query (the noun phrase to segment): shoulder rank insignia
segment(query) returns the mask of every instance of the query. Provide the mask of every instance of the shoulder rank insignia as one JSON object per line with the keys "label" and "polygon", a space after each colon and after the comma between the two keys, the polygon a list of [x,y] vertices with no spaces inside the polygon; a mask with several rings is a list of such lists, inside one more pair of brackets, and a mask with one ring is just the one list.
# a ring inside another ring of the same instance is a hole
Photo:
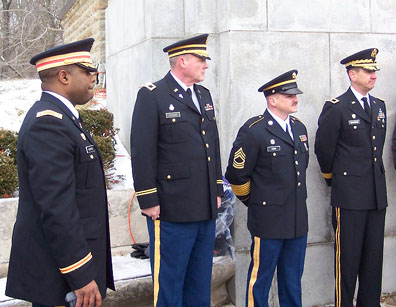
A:
{"label": "shoulder rank insignia", "polygon": [[62,119],[63,117],[63,115],[59,113],[52,110],[43,110],[45,111],[37,112],[36,117],[37,118],[39,118],[43,116],[47,116],[47,115],[55,117],[59,119]]}
{"label": "shoulder rank insignia", "polygon": [[257,123],[264,119],[265,118],[261,115],[259,115],[257,116],[252,118],[247,121],[246,123],[248,126],[250,128]]}
{"label": "shoulder rank insignia", "polygon": [[377,99],[383,102],[385,102],[385,100],[381,98],[377,97],[374,98]]}
{"label": "shoulder rank insignia", "polygon": [[140,88],[145,87],[151,91],[152,91],[157,87],[152,83],[145,83],[141,85],[140,84]]}
{"label": "shoulder rank insignia", "polygon": [[325,101],[328,101],[334,104],[338,103],[340,101],[336,98],[332,98]]}
{"label": "shoulder rank insignia", "polygon": [[234,154],[233,163],[233,167],[236,169],[243,169],[245,164],[246,155],[241,146]]}

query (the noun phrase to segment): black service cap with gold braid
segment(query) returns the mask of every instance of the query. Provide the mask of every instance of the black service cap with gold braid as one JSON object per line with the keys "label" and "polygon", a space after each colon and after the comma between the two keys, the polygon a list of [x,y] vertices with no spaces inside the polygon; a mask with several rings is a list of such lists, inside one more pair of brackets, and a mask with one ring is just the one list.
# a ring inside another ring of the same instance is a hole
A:
{"label": "black service cap with gold braid", "polygon": [[56,67],[67,65],[75,64],[91,72],[96,72],[97,70],[93,63],[91,59],[90,52],[92,46],[94,42],[93,38],[86,39],[75,42],[54,47],[34,56],[30,61],[31,64],[36,66],[38,72],[51,68]]}
{"label": "black service cap with gold braid", "polygon": [[273,94],[278,93],[287,95],[300,94],[304,93],[297,87],[296,77],[299,71],[295,70],[291,70],[285,73],[284,73],[270,81],[265,84],[258,89],[259,92],[263,92],[266,97]]}
{"label": "black service cap with gold braid", "polygon": [[378,65],[376,61],[376,55],[378,54],[379,50],[376,48],[369,48],[371,49],[366,49],[358,52],[341,60],[340,64],[346,65],[345,66],[347,70],[353,67],[359,67],[368,70],[372,71],[376,71],[380,70]]}
{"label": "black service cap with gold braid", "polygon": [[163,51],[168,53],[169,58],[183,54],[192,54],[196,56],[210,60],[207,50],[208,34],[202,34],[197,36],[182,40],[163,48]]}

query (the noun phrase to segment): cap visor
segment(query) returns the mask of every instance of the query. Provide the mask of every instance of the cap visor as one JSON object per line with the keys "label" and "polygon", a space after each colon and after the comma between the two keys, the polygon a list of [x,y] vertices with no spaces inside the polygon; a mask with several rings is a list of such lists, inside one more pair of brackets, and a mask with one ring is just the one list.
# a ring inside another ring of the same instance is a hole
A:
{"label": "cap visor", "polygon": [[303,94],[303,92],[301,90],[296,87],[297,88],[293,88],[286,90],[280,91],[277,93],[288,95],[292,95]]}
{"label": "cap visor", "polygon": [[83,63],[76,63],[74,64],[80,67],[89,71],[90,72],[97,72],[97,68],[84,65]]}

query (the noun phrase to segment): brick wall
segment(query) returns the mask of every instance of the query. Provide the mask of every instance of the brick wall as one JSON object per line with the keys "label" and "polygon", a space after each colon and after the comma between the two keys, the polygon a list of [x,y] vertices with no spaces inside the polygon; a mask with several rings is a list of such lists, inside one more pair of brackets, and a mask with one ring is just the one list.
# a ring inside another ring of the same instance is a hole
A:
{"label": "brick wall", "polygon": [[101,64],[105,63],[105,11],[108,5],[108,0],[71,0],[67,3],[66,8],[69,8],[62,17],[62,25],[64,29],[64,42],[66,43],[92,37],[96,40],[91,51],[92,58],[95,64]]}

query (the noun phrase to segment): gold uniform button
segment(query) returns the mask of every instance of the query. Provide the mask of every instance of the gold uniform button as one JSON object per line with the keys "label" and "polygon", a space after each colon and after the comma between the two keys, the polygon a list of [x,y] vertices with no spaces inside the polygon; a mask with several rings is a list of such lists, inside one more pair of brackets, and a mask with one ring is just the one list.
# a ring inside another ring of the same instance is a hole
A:
{"label": "gold uniform button", "polygon": [[294,153],[296,156],[298,152],[297,151],[296,149],[294,152]]}
{"label": "gold uniform button", "polygon": [[212,161],[211,160],[211,157],[208,157],[208,162]]}
{"label": "gold uniform button", "polygon": [[377,160],[377,158],[374,158],[374,162],[378,161]]}
{"label": "gold uniform button", "polygon": [[205,135],[206,134],[205,130],[202,130],[202,135]]}
{"label": "gold uniform button", "polygon": [[354,126],[353,129],[357,129],[357,126]]}
{"label": "gold uniform button", "polygon": [[375,152],[377,150],[375,146],[374,149]]}
{"label": "gold uniform button", "polygon": [[301,182],[298,182],[298,187],[302,186],[301,185]]}
{"label": "gold uniform button", "polygon": [[209,144],[207,142],[206,144],[206,148],[209,148]]}
{"label": "gold uniform button", "polygon": [[374,141],[376,138],[375,134],[372,138]]}
{"label": "gold uniform button", "polygon": [[170,180],[171,179],[171,175],[167,175],[167,179]]}
{"label": "gold uniform button", "polygon": [[297,176],[300,176],[300,172],[298,170],[297,172]]}
{"label": "gold uniform button", "polygon": [[201,122],[202,120],[202,123],[206,120],[202,117]]}
{"label": "gold uniform button", "polygon": [[295,161],[295,164],[298,165],[299,164],[298,161]]}
{"label": "gold uniform button", "polygon": [[172,122],[176,122],[176,119],[174,118],[173,117]]}
{"label": "gold uniform button", "polygon": [[267,203],[264,201],[262,204],[265,206]]}
{"label": "gold uniform button", "polygon": [[89,158],[94,159],[94,156],[92,155],[89,156],[91,157]]}
{"label": "gold uniform button", "polygon": [[276,155],[276,153],[273,153],[274,158]]}
{"label": "gold uniform button", "polygon": [[346,176],[347,174],[347,172],[344,172],[343,175]]}

